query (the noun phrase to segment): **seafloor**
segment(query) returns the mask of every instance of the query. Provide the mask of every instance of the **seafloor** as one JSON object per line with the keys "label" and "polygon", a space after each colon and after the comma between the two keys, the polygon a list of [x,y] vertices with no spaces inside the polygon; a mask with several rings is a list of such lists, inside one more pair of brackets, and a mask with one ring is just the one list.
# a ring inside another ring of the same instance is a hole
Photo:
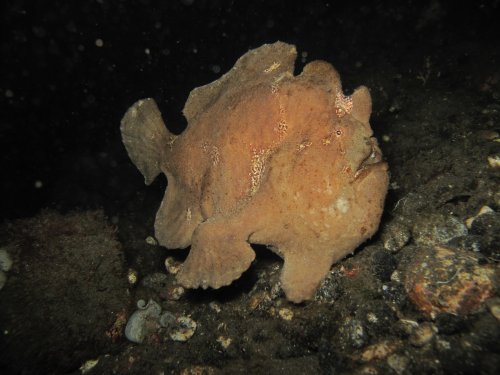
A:
{"label": "seafloor", "polygon": [[[389,1],[352,2],[228,1],[216,0],[43,2],[12,0],[1,3],[0,147],[1,151],[0,211],[0,374],[399,374],[497,374],[500,370],[500,302],[499,291],[500,219],[500,95],[499,2]],[[297,73],[308,62],[319,59],[332,63],[339,72],[347,95],[360,85],[369,86],[373,102],[371,124],[390,169],[390,184],[379,232],[333,268],[312,301],[294,305],[286,300],[278,281],[282,260],[263,247],[255,247],[258,256],[249,271],[230,286],[215,290],[184,290],[175,285],[174,275],[189,250],[168,251],[154,243],[153,222],[167,182],[160,178],[147,188],[122,145],[119,127],[121,117],[132,103],[143,97],[156,98],[168,127],[178,133],[186,127],[181,111],[190,90],[219,78],[249,49],[280,40],[298,46]],[[127,340],[123,330],[135,311],[151,311],[133,327],[137,343]]]}

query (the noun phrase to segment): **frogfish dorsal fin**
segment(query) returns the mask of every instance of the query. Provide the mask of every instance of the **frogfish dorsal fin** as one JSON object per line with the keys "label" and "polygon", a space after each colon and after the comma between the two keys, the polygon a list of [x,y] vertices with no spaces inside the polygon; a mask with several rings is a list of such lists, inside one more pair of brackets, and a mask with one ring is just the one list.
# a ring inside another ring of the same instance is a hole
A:
{"label": "frogfish dorsal fin", "polygon": [[272,44],[265,44],[260,47],[250,51],[238,59],[233,68],[216,81],[192,90],[186,102],[183,113],[189,123],[195,122],[197,118],[209,108],[222,96],[230,96],[235,93],[252,87],[265,82],[271,84],[278,77],[284,74],[293,74],[294,64],[297,53],[295,46],[281,42],[277,42]]}

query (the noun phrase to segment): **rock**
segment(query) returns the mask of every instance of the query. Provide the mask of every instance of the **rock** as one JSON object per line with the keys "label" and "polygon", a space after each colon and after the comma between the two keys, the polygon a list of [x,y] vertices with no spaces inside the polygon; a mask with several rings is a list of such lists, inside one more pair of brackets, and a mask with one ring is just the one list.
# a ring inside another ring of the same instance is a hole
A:
{"label": "rock", "polygon": [[[51,211],[45,211],[35,217],[12,222],[0,229],[3,238],[8,239],[8,252],[12,260],[8,282],[1,291],[0,321],[2,325],[2,349],[0,353],[0,367],[4,373],[64,373],[76,370],[86,360],[111,350],[114,341],[105,333],[113,326],[119,312],[127,309],[129,301],[128,286],[121,247],[116,238],[116,230],[108,222],[101,211],[74,213],[64,215]],[[4,257],[3,267],[9,264]]]}
{"label": "rock", "polygon": [[410,231],[407,225],[397,221],[393,221],[384,226],[381,235],[382,241],[385,249],[392,252],[396,252],[406,245],[411,237]]}
{"label": "rock", "polygon": [[396,269],[397,263],[392,253],[386,250],[382,249],[378,249],[371,252],[372,268],[374,274],[382,281],[389,281],[391,278],[391,276]]}
{"label": "rock", "polygon": [[474,235],[481,236],[481,240],[479,249],[481,253],[495,261],[500,261],[500,213],[495,211],[483,210],[483,213],[475,217],[471,224],[470,232]]}
{"label": "rock", "polygon": [[493,295],[495,290],[495,269],[490,265],[479,265],[477,254],[463,250],[440,246],[435,246],[428,248],[419,248],[416,256],[407,266],[404,272],[404,282],[405,288],[412,302],[426,315],[433,318],[438,314],[444,312],[453,314],[464,315],[477,311],[482,308],[483,302]]}
{"label": "rock", "polygon": [[457,218],[453,216],[439,214],[433,213],[435,214],[422,215],[417,218],[413,226],[412,234],[416,244],[423,246],[429,246],[441,244],[443,245],[456,237],[462,236],[467,234],[467,227]]}
{"label": "rock", "polygon": [[191,318],[187,316],[181,316],[176,319],[176,326],[171,330],[170,336],[172,340],[177,341],[184,342],[188,340],[193,336],[195,332],[197,327],[197,323]]}
{"label": "rock", "polygon": [[471,229],[473,223],[475,219],[482,215],[487,214],[493,213],[494,211],[488,206],[482,206],[475,216],[470,217],[466,219],[466,225],[468,229]]}

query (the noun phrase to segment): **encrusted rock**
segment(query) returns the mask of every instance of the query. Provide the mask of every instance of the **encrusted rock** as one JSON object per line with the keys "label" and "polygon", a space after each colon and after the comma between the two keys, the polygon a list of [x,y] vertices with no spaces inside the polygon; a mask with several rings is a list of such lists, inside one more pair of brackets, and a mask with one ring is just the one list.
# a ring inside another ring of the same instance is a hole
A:
{"label": "encrusted rock", "polygon": [[454,238],[468,234],[467,233],[467,227],[457,218],[453,216],[433,213],[433,214],[419,216],[414,223],[412,231],[413,237],[416,243],[422,246],[443,245],[445,244]]}
{"label": "encrusted rock", "polygon": [[394,221],[387,224],[383,229],[381,235],[382,241],[385,249],[392,252],[398,252],[401,248],[407,244],[411,236],[408,226],[401,222],[397,221]]}
{"label": "encrusted rock", "polygon": [[442,312],[463,315],[477,311],[482,307],[483,302],[494,294],[495,269],[490,265],[479,265],[477,254],[463,250],[440,246],[424,248],[419,248],[418,253],[405,269],[405,288],[410,298],[417,307],[428,316],[433,317]]}
{"label": "encrusted rock", "polygon": [[193,336],[195,332],[197,327],[197,323],[191,318],[187,316],[181,316],[176,319],[176,324],[175,328],[171,331],[170,336],[172,340],[177,341],[184,342],[188,340]]}

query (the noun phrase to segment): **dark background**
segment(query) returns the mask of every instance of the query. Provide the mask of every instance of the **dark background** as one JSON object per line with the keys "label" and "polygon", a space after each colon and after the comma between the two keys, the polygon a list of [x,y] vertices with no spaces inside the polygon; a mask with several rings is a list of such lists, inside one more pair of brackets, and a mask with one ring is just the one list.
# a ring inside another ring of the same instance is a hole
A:
{"label": "dark background", "polygon": [[[386,126],[380,114],[390,106],[391,90],[398,91],[398,79],[384,75],[385,71],[418,72],[430,55],[434,61],[454,60],[449,70],[441,69],[440,78],[452,90],[463,83],[468,73],[460,69],[462,64],[477,66],[479,76],[483,64],[497,64],[499,51],[498,34],[499,1],[444,2],[440,1],[267,1],[177,0],[165,1],[31,1],[1,1],[0,134],[1,166],[0,185],[0,213],[2,220],[33,215],[42,208],[51,207],[63,210],[102,207],[112,215],[139,190],[144,189],[141,176],[129,160],[121,143],[119,125],[121,117],[133,102],[144,97],[154,97],[159,104],[166,122],[171,129],[179,133],[186,125],[181,110],[190,90],[214,80],[231,68],[236,60],[249,49],[279,40],[297,45],[299,55],[297,70],[305,63],[320,58],[331,62],[341,74],[346,93],[362,83],[370,86],[374,100],[373,124],[375,131]],[[153,192],[161,193],[165,179],[153,184]],[[377,95],[381,79],[387,84],[384,95]]]}

